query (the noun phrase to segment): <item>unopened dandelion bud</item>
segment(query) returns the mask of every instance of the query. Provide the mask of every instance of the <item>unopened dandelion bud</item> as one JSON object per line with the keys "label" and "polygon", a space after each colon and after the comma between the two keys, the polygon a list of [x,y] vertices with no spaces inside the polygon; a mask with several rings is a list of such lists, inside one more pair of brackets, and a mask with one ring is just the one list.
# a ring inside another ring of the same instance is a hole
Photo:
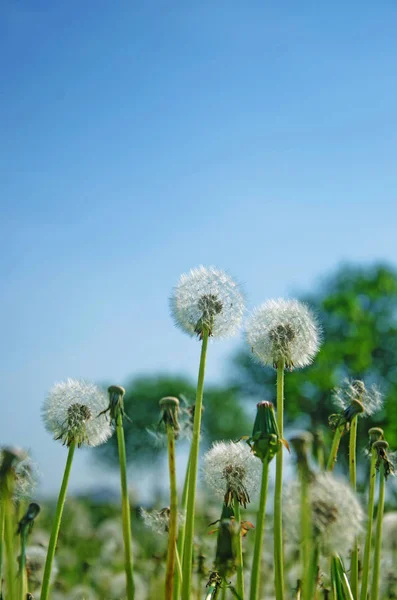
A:
{"label": "unopened dandelion bud", "polygon": [[267,401],[262,401],[257,404],[257,412],[254,424],[252,435],[247,441],[253,452],[253,454],[263,461],[266,460],[270,462],[281,447],[281,442],[273,404]]}
{"label": "unopened dandelion bud", "polygon": [[264,364],[276,368],[280,364],[289,369],[304,367],[312,362],[319,349],[321,341],[321,331],[316,318],[310,309],[304,304],[295,300],[288,300],[280,299],[267,301],[253,312],[247,327],[247,340],[255,357]]}
{"label": "unopened dandelion bud", "polygon": [[201,340],[205,331],[209,336],[222,337],[233,335],[239,326],[245,309],[243,296],[237,283],[226,273],[212,267],[206,268],[202,266],[181,276],[172,296],[170,302],[171,313],[177,326],[190,336],[197,335]]}
{"label": "unopened dandelion bud", "polygon": [[178,398],[174,397],[164,397],[159,402],[162,413],[161,421],[166,427],[166,429],[168,425],[174,429],[175,434],[178,434],[180,428],[179,427],[178,417],[179,409],[179,402]]}
{"label": "unopened dandelion bud", "polygon": [[36,503],[30,503],[27,510],[25,514],[19,522],[17,534],[21,534],[25,531],[30,532],[33,526],[35,518],[37,517],[40,512],[40,506]]}

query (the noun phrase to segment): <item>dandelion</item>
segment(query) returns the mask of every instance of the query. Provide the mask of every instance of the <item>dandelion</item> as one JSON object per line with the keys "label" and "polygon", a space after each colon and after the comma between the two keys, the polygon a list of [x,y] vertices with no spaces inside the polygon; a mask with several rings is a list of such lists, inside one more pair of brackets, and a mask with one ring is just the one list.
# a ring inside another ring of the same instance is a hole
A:
{"label": "dandelion", "polygon": [[321,339],[321,332],[316,317],[306,305],[296,300],[289,300],[279,299],[277,300],[269,300],[254,310],[247,326],[247,341],[256,359],[263,364],[276,368],[280,361],[288,369],[300,368],[311,364],[320,347]]}
{"label": "dandelion", "polygon": [[[348,484],[327,473],[316,474],[310,484],[310,499],[311,517],[313,532],[313,540],[317,543],[320,550],[324,555],[331,553],[347,553],[353,545],[356,535],[361,531],[364,515],[360,504],[355,493]],[[287,531],[290,537],[299,543],[301,539],[300,522],[299,514],[300,510],[298,499],[300,495],[300,483],[295,481],[287,485],[285,494],[284,511]]]}
{"label": "dandelion", "polygon": [[218,498],[222,499],[226,506],[230,506],[234,499],[245,508],[250,501],[252,494],[259,489],[260,475],[260,464],[248,447],[243,442],[215,442],[212,447],[204,456],[204,464],[203,469],[205,481],[214,492]]}
{"label": "dandelion", "polygon": [[[309,365],[313,360],[319,349],[321,340],[321,331],[316,318],[310,309],[304,304],[296,300],[289,300],[279,299],[266,302],[253,311],[247,326],[246,337],[254,357],[263,364],[277,369],[277,422],[280,438],[283,439],[284,387],[284,374],[285,368],[291,370]],[[284,569],[282,515],[282,488],[283,454],[282,449],[277,453],[276,464],[276,475],[274,501],[274,552],[276,600],[282,600],[284,596]]]}
{"label": "dandelion", "polygon": [[73,459],[75,449],[84,445],[89,446],[97,446],[105,442],[112,433],[112,427],[105,414],[109,403],[106,394],[94,384],[83,381],[68,379],[67,381],[56,384],[50,391],[44,403],[42,410],[42,416],[46,429],[53,434],[55,440],[59,440],[69,448],[63,479],[58,499],[55,516],[49,543],[41,596],[41,600],[48,600],[51,570],[55,552]]}
{"label": "dandelion", "polygon": [[187,493],[185,536],[183,554],[183,571],[182,600],[190,599],[192,571],[195,504],[202,407],[206,356],[209,337],[226,337],[234,334],[240,324],[244,311],[244,298],[238,285],[229,275],[213,267],[206,268],[201,266],[181,276],[170,300],[171,313],[177,327],[189,335],[196,336],[202,341],[198,381],[196,395],[192,442],[189,463],[189,479]]}
{"label": "dandelion", "polygon": [[207,267],[200,266],[181,276],[170,301],[171,313],[177,326],[183,331],[192,337],[196,335],[201,339],[205,328],[208,331],[210,337],[227,337],[235,334],[241,322],[245,308],[244,298],[239,286],[228,274],[213,267]]}
{"label": "dandelion", "polygon": [[[169,530],[170,518],[170,512],[171,512],[169,507],[165,507],[159,510],[154,510],[148,511],[142,507],[140,510],[140,515],[142,519],[145,526],[150,529],[155,533],[160,535],[164,535],[168,534]],[[178,513],[178,523],[182,523],[184,520],[184,516]]]}

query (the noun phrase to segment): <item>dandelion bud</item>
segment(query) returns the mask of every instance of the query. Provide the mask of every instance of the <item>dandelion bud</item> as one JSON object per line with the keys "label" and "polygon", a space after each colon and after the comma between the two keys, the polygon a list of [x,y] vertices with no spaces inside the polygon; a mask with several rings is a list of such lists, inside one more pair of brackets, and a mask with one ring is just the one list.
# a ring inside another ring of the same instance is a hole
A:
{"label": "dandelion bud", "polygon": [[312,362],[319,349],[321,338],[320,328],[316,318],[310,309],[304,304],[295,300],[287,300],[279,299],[266,302],[254,310],[247,327],[247,341],[257,359],[263,364],[277,368],[280,363],[289,369],[304,367]]}
{"label": "dandelion bud", "polygon": [[[335,552],[342,554],[347,553],[351,548],[357,535],[361,529],[364,515],[356,495],[351,486],[337,479],[329,473],[322,473],[315,476],[309,484],[309,493],[314,541],[318,543],[320,551],[325,555]],[[300,482],[292,482],[287,486],[284,504],[284,512],[286,527],[290,537],[300,544],[301,539],[299,507],[300,487]]]}
{"label": "dandelion bud", "polygon": [[246,445],[240,442],[236,443],[232,442],[215,442],[212,447],[204,456],[204,477],[207,483],[219,498],[223,499],[225,505],[230,506],[233,500],[239,502],[245,509],[250,500],[250,496],[253,491],[258,489],[260,476],[260,465],[252,453]]}
{"label": "dandelion bud", "polygon": [[124,400],[125,390],[123,387],[116,385],[111,385],[108,389],[109,400],[109,404],[107,408],[99,414],[107,415],[105,414],[109,411],[110,419],[110,423],[116,424],[119,416],[122,418],[125,416],[124,407]]}
{"label": "dandelion bud", "polygon": [[40,512],[40,506],[36,503],[30,503],[27,510],[25,514],[19,522],[18,529],[17,533],[19,534],[26,530],[30,532],[32,528],[34,523],[34,519],[37,517]]}
{"label": "dandelion bud", "polygon": [[108,407],[108,399],[105,393],[92,383],[69,379],[67,381],[56,384],[50,391],[48,396],[43,405],[42,416],[46,429],[54,435],[54,439],[61,440],[63,444],[69,446],[74,442],[79,447],[83,445],[90,446],[96,446],[105,442],[112,435],[112,429],[104,413]]}
{"label": "dandelion bud", "polygon": [[171,313],[177,326],[190,336],[196,335],[201,339],[205,330],[212,337],[226,337],[234,334],[239,326],[245,309],[244,298],[237,283],[228,275],[224,272],[211,267],[207,268],[201,266],[181,276],[170,300]]}
{"label": "dandelion bud", "polygon": [[179,410],[179,402],[178,398],[174,397],[165,397],[160,400],[160,407],[162,411],[162,417],[160,423],[164,423],[165,427],[171,426],[176,434],[179,432],[178,414]]}
{"label": "dandelion bud", "polygon": [[257,412],[254,424],[252,435],[247,441],[253,452],[253,454],[263,461],[266,460],[270,462],[281,447],[281,443],[273,403],[266,401],[257,403]]}

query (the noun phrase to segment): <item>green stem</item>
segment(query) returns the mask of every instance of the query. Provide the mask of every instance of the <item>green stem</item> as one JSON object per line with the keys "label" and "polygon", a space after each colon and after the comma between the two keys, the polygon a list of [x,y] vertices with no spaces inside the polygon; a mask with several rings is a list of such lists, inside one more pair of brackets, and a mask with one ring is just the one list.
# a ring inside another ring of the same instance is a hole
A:
{"label": "green stem", "polygon": [[237,579],[237,592],[241,600],[244,600],[244,583],[243,560],[242,540],[241,529],[241,513],[240,504],[236,498],[234,501],[234,515],[236,527],[236,545]]}
{"label": "green stem", "polygon": [[261,557],[264,534],[264,530],[267,498],[269,466],[269,461],[264,458],[262,469],[262,475],[260,495],[260,502],[256,522],[254,549],[251,576],[250,600],[258,600],[259,598],[261,566]]}
{"label": "green stem", "polygon": [[[181,504],[181,508],[182,514],[186,514],[187,496],[188,488],[189,484],[189,480],[191,457],[191,452],[190,450],[186,470],[184,485],[182,495]],[[185,535],[185,520],[182,520],[179,530],[177,545],[177,550],[180,560],[181,564],[183,564],[183,555]],[[179,600],[181,583],[183,578],[182,575],[182,570],[180,575],[177,571],[174,584],[173,600]]]}
{"label": "green stem", "polygon": [[6,570],[7,577],[6,584],[6,590],[5,599],[12,599],[16,597],[15,585],[16,581],[14,543],[15,523],[13,517],[13,511],[11,495],[7,484],[7,489],[5,492],[4,503],[5,519],[4,542],[5,540]]}
{"label": "green stem", "polygon": [[383,515],[384,511],[385,487],[385,481],[384,464],[382,460],[379,470],[379,492],[377,516],[374,553],[373,566],[373,575],[371,591],[371,600],[378,600],[379,594],[380,570],[382,539]]}
{"label": "green stem", "polygon": [[19,583],[19,591],[18,596],[19,600],[26,600],[27,589],[26,588],[26,545],[28,532],[28,528],[24,527],[21,532],[20,541],[21,539],[20,550],[20,559],[18,579]]}
{"label": "green stem", "polygon": [[127,466],[125,442],[123,424],[123,418],[120,410],[116,417],[116,431],[118,448],[120,471],[121,494],[122,508],[122,520],[124,547],[124,562],[126,578],[127,592],[127,600],[133,600],[134,596],[133,566],[132,549],[131,524],[130,508],[128,491],[127,474]]}
{"label": "green stem", "polygon": [[196,487],[200,439],[201,419],[204,382],[205,366],[209,334],[207,329],[204,329],[202,343],[198,379],[194,417],[193,433],[191,449],[190,467],[185,528],[185,539],[183,557],[183,571],[182,594],[182,600],[189,600],[191,588],[192,570],[194,527]]}
{"label": "green stem", "polygon": [[344,430],[344,426],[338,426],[335,431],[332,444],[330,455],[327,464],[326,471],[333,471],[335,465],[337,460],[337,456],[339,448],[341,438],[343,434]]}
{"label": "green stem", "polygon": [[[274,561],[275,583],[276,600],[283,600],[284,596],[284,573],[283,540],[282,517],[282,493],[283,471],[283,447],[282,444],[276,456],[276,473],[274,503]],[[277,422],[280,438],[283,439],[284,383],[284,361],[279,361],[277,368]]]}
{"label": "green stem", "polygon": [[368,588],[370,565],[371,547],[373,524],[373,520],[375,497],[376,468],[377,454],[375,449],[372,449],[371,454],[369,492],[367,519],[367,526],[362,573],[362,582],[361,587],[360,600],[367,600]]}
{"label": "green stem", "polygon": [[5,517],[5,512],[4,501],[0,496],[0,598],[2,597],[3,569],[3,557],[4,539]]}
{"label": "green stem", "polygon": [[172,425],[167,425],[168,451],[170,486],[170,514],[169,521],[168,544],[165,589],[165,600],[172,600],[173,594],[176,553],[177,533],[177,517],[178,501],[176,475],[175,452],[175,433]]}
{"label": "green stem", "polygon": [[48,600],[49,594],[51,573],[58,537],[66,496],[73,458],[76,446],[76,442],[71,442],[69,449],[64,474],[59,495],[53,524],[48,548],[42,584],[40,600]]}
{"label": "green stem", "polygon": [[[356,491],[356,445],[357,435],[358,415],[355,415],[352,419],[350,425],[349,448],[349,466],[350,482],[354,491]],[[350,583],[351,591],[354,598],[358,598],[358,540],[356,536],[351,554]]]}

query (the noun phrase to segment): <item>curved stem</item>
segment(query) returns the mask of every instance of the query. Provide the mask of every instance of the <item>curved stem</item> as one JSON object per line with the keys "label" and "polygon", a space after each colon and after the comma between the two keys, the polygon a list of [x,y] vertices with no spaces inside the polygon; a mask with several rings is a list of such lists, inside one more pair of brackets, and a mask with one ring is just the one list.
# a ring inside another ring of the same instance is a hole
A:
{"label": "curved stem", "polygon": [[195,407],[193,433],[191,449],[191,459],[187,500],[187,504],[185,528],[185,539],[183,557],[183,572],[182,595],[182,600],[189,600],[191,588],[193,552],[194,523],[195,511],[196,484],[198,468],[202,405],[206,357],[208,342],[208,330],[204,328],[202,342]]}
{"label": "curved stem", "polygon": [[244,584],[243,561],[242,541],[241,528],[241,511],[239,502],[235,498],[234,503],[234,515],[236,527],[236,546],[237,580],[237,592],[239,596],[240,600],[244,600]]}
{"label": "curved stem", "polygon": [[127,600],[133,600],[134,596],[133,566],[131,528],[131,520],[128,490],[127,475],[127,463],[122,414],[118,411],[116,418],[116,431],[118,448],[120,471],[121,494],[122,508],[122,520],[124,547],[124,562],[126,578],[127,592]]}
{"label": "curved stem", "polygon": [[170,486],[170,514],[169,521],[168,544],[165,589],[165,600],[172,600],[174,583],[174,578],[176,554],[177,530],[177,514],[178,502],[176,476],[175,451],[175,433],[172,425],[167,425],[168,451]]}
{"label": "curved stem", "polygon": [[329,471],[333,471],[335,465],[337,460],[337,456],[339,448],[341,438],[344,430],[344,426],[338,426],[335,431],[332,444],[330,455],[328,459],[326,470]]}
{"label": "curved stem", "polygon": [[[356,491],[356,447],[357,433],[358,415],[355,415],[352,419],[350,425],[349,450],[349,466],[350,482],[354,491]],[[358,598],[358,541],[356,536],[352,550],[351,557],[350,582],[351,591],[354,598]]]}
{"label": "curved stem", "polygon": [[380,570],[382,539],[383,518],[385,493],[385,483],[384,464],[382,460],[379,470],[379,493],[376,528],[375,543],[373,569],[373,575],[371,591],[371,600],[378,600],[379,594]]}
{"label": "curved stem", "polygon": [[367,526],[362,573],[362,582],[361,587],[360,600],[367,600],[368,588],[370,565],[371,547],[373,524],[374,505],[375,497],[376,467],[377,454],[375,449],[371,449],[371,456],[370,470],[369,483],[369,493],[367,519]]}
{"label": "curved stem", "polygon": [[265,459],[263,462],[262,471],[262,475],[260,495],[260,502],[256,522],[255,539],[251,575],[250,600],[258,600],[259,596],[260,586],[261,562],[261,554],[263,542],[266,508],[268,484],[269,465],[269,461]]}
{"label": "curved stem", "polygon": [[[187,496],[189,481],[190,468],[191,456],[191,452],[190,450],[186,471],[184,485],[182,494],[181,505],[181,510],[183,515],[185,515],[186,509],[187,500]],[[179,529],[177,545],[177,553],[178,553],[181,565],[183,564],[183,555],[185,535],[185,521],[183,518]],[[181,571],[177,571],[175,578],[173,596],[173,600],[179,600],[181,583],[183,579],[182,574],[182,568]]]}
{"label": "curved stem", "polygon": [[[284,568],[283,545],[282,512],[282,491],[283,469],[283,446],[281,445],[280,449],[277,453],[276,458],[276,473],[274,503],[274,560],[275,582],[276,600],[283,600],[284,596]],[[277,367],[277,422],[280,438],[283,438],[284,385],[284,362],[280,361]]]}
{"label": "curved stem", "polygon": [[64,474],[58,500],[48,548],[43,578],[40,600],[48,600],[49,595],[51,571],[56,548],[61,521],[65,502],[70,474],[76,443],[72,442],[69,448]]}

